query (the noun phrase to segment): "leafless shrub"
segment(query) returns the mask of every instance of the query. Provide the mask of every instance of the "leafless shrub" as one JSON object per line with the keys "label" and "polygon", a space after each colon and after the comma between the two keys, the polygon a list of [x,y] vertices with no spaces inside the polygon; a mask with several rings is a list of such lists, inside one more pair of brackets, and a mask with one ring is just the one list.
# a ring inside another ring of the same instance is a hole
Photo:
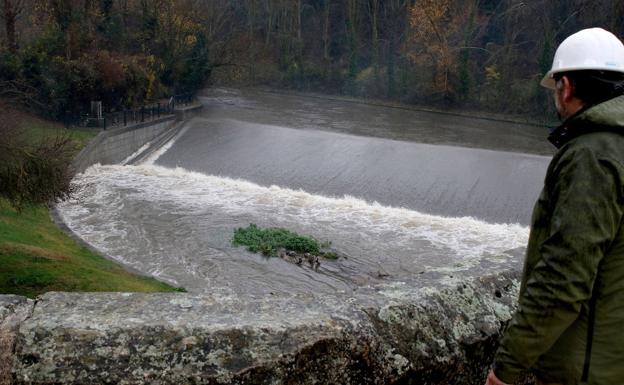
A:
{"label": "leafless shrub", "polygon": [[13,103],[25,106],[32,110],[44,111],[46,107],[44,104],[37,100],[37,90],[31,86],[22,81],[14,80],[0,80],[0,97],[5,100],[9,100]]}
{"label": "leafless shrub", "polygon": [[53,135],[35,135],[27,133],[18,123],[19,115],[14,111],[0,105],[0,195],[8,200],[11,205],[18,209],[31,205],[42,204],[66,198],[71,194],[71,187],[70,183],[72,176],[69,165],[76,148],[74,142],[68,134],[60,133]]}

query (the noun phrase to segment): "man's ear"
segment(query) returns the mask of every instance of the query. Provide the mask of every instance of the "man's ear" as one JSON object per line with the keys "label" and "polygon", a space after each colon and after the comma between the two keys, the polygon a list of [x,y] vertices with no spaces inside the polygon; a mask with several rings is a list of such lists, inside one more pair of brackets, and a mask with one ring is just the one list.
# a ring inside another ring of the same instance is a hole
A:
{"label": "man's ear", "polygon": [[564,102],[568,103],[571,102],[574,97],[574,87],[572,83],[568,77],[564,75],[561,79],[562,85],[561,92],[561,96]]}

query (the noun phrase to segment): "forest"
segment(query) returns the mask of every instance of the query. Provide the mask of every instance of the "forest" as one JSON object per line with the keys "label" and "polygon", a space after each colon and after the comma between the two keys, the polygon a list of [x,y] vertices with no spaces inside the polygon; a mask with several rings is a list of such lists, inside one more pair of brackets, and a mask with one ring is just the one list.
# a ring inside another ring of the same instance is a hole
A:
{"label": "forest", "polygon": [[411,104],[542,117],[552,114],[550,95],[539,87],[539,80],[549,68],[557,45],[568,35],[582,28],[600,26],[624,38],[624,1],[616,0],[184,0],[1,0],[0,97],[58,120],[88,110],[90,101],[102,101],[106,111],[130,107],[166,96],[196,91],[204,86],[266,86],[398,101]]}

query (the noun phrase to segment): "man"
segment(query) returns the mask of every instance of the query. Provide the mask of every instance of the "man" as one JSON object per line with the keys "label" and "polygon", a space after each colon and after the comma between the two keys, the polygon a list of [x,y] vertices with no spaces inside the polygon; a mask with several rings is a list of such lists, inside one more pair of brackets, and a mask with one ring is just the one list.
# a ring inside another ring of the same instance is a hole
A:
{"label": "man", "polygon": [[559,149],[548,168],[543,190],[535,206],[520,291],[519,306],[502,338],[487,385],[513,384],[524,370],[529,370],[535,374],[539,384],[574,384],[611,385],[624,384],[624,228],[622,224],[624,209],[624,84],[624,46],[618,38],[603,29],[593,28],[581,31],[567,38],[557,49],[551,71],[542,80],[542,85],[554,90],[555,106],[563,124],[552,132],[549,139]]}

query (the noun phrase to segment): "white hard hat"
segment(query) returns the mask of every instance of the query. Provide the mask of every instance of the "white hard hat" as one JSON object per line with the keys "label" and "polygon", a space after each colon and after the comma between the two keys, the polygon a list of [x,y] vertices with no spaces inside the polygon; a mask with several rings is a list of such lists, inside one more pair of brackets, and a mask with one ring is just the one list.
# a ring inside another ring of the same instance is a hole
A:
{"label": "white hard hat", "polygon": [[540,84],[546,88],[555,89],[555,83],[553,75],[557,73],[573,71],[586,70],[608,71],[624,73],[624,46],[620,40],[613,34],[601,28],[592,28],[582,30],[568,37],[561,43],[556,52],[554,58],[552,68],[544,77]]}

